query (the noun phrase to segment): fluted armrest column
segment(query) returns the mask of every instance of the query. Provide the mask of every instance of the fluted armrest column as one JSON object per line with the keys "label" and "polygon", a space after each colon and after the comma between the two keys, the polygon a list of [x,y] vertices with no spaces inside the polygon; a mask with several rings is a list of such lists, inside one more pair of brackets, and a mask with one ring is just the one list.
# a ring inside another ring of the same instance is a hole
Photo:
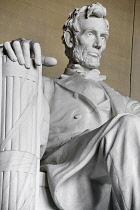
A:
{"label": "fluted armrest column", "polygon": [[41,67],[37,70],[32,64],[32,68],[29,70],[15,62],[10,61],[6,55],[2,55],[0,65],[0,80],[1,84],[0,97],[1,101],[0,106],[1,111],[0,114],[1,119],[0,146],[0,209],[3,210],[37,210],[37,202],[38,196],[39,182],[40,146],[40,128],[41,120],[40,116],[41,102]]}

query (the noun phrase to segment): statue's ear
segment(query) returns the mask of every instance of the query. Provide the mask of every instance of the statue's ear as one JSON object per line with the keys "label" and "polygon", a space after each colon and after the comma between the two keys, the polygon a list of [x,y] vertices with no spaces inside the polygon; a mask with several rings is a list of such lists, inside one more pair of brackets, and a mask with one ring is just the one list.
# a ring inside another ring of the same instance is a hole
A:
{"label": "statue's ear", "polygon": [[74,44],[74,41],[73,36],[71,32],[71,31],[68,30],[64,32],[64,37],[66,45],[70,48],[72,48]]}

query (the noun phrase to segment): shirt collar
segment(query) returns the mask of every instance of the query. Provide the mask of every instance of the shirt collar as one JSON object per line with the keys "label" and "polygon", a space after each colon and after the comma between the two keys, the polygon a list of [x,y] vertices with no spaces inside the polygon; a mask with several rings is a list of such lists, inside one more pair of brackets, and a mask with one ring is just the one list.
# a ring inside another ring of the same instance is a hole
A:
{"label": "shirt collar", "polygon": [[59,77],[63,79],[68,77],[72,75],[77,73],[78,74],[82,76],[86,79],[90,79],[96,81],[101,81],[106,80],[106,76],[104,75],[100,75],[100,71],[97,69],[91,69],[89,72],[88,70],[86,71],[81,65],[77,64],[68,64],[67,68],[65,70],[64,74],[60,74],[62,75]]}

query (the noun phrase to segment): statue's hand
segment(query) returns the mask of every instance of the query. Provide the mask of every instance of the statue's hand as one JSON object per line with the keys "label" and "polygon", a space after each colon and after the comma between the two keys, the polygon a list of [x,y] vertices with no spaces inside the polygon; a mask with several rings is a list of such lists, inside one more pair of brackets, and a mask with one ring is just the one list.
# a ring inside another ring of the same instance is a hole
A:
{"label": "statue's hand", "polygon": [[56,59],[52,57],[42,56],[41,53],[41,49],[40,44],[32,40],[26,40],[22,38],[15,40],[11,42],[8,42],[8,41],[3,44],[4,48],[5,51],[9,58],[14,62],[18,61],[20,65],[25,65],[26,68],[30,68],[31,67],[30,58],[33,58],[36,65],[39,66],[41,65],[41,63],[46,66],[53,66],[57,64],[57,60]]}

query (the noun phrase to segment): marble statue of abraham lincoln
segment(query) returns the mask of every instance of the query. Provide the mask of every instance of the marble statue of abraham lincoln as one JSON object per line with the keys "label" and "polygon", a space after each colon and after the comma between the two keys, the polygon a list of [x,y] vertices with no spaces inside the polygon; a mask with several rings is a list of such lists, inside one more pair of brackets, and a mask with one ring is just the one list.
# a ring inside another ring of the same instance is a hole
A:
{"label": "marble statue of abraham lincoln", "polygon": [[[47,172],[49,189],[55,206],[54,209],[67,210],[136,210],[140,209],[140,118],[140,104],[130,98],[117,93],[104,82],[106,77],[100,74],[98,69],[102,54],[106,47],[106,43],[109,35],[109,24],[106,18],[106,10],[101,4],[97,3],[89,6],[85,6],[78,8],[71,12],[68,19],[63,27],[63,34],[62,39],[69,62],[63,74],[58,78],[51,78],[43,77],[42,87],[43,95],[43,101],[42,106],[43,114],[41,130],[41,171]],[[56,59],[49,57],[41,56],[41,50],[40,45],[32,40],[19,39],[11,42],[5,42],[3,45],[4,52],[12,62],[17,62],[21,65],[30,70],[31,64],[30,56],[33,57],[36,66],[44,65],[49,66],[57,64]]]}

